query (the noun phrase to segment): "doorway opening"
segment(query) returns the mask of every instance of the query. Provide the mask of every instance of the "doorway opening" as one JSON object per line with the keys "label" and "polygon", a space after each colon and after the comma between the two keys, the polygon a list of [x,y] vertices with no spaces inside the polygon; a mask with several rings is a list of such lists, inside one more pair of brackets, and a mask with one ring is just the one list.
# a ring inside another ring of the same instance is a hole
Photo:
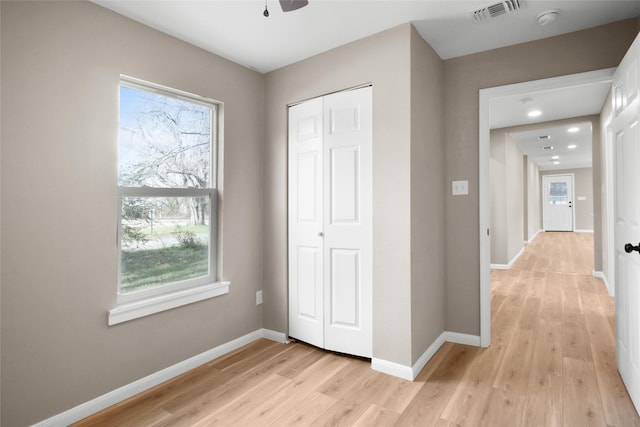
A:
{"label": "doorway opening", "polygon": [[[480,90],[479,97],[479,212],[480,278],[480,324],[481,346],[488,347],[491,343],[491,287],[490,264],[491,246],[490,235],[491,231],[490,166],[490,134],[493,104],[501,98],[512,97],[525,99],[535,92],[558,91],[569,89],[578,89],[591,85],[605,85],[610,87],[615,68],[547,79],[489,88]],[[562,118],[575,117],[584,114],[578,113],[573,115],[552,117],[557,120]]]}

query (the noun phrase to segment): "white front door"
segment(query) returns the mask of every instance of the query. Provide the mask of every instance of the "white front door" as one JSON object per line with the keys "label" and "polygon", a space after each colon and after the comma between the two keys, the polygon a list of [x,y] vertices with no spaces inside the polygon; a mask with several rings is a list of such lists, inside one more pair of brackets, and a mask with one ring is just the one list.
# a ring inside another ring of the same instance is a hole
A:
{"label": "white front door", "polygon": [[638,94],[640,78],[640,37],[637,37],[618,68],[613,78],[614,142],[615,161],[614,196],[615,235],[614,240],[616,261],[615,284],[616,316],[616,348],[618,368],[636,409],[640,411],[640,252],[633,249],[640,245],[640,178],[637,172],[640,162],[640,102]]}
{"label": "white front door", "polygon": [[336,351],[371,358],[372,348],[372,90],[367,88],[337,93],[303,103],[289,108],[289,335],[317,346]]}
{"label": "white front door", "polygon": [[572,175],[543,175],[543,227],[545,231],[573,231],[573,179]]}

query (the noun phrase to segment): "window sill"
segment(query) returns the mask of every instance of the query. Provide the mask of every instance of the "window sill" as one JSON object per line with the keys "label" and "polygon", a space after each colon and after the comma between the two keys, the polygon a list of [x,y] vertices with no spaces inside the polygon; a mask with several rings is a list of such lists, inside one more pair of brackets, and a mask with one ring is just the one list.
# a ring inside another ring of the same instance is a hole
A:
{"label": "window sill", "polygon": [[120,305],[115,308],[108,311],[108,325],[110,326],[163,311],[222,295],[229,293],[230,282],[217,282],[167,294],[130,303]]}

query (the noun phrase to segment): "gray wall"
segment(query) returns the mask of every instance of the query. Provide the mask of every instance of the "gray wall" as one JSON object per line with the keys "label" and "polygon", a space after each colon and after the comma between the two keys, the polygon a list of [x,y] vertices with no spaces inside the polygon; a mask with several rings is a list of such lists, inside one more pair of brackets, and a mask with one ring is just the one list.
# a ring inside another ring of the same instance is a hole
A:
{"label": "gray wall", "polygon": [[442,255],[444,251],[444,205],[436,201],[443,201],[446,185],[444,181],[443,108],[443,69],[442,62],[438,56],[412,27],[411,38],[411,234],[411,266],[412,364],[416,363],[419,358],[425,351],[445,329],[445,316],[444,259]]}
{"label": "gray wall", "polygon": [[[2,151],[1,168],[2,272],[1,330],[2,342],[2,425],[23,426],[42,420],[214,347],[262,327],[262,306],[255,306],[255,294],[262,282],[262,149],[264,78],[259,74],[132,21],[89,2],[1,2],[2,81]],[[118,122],[118,89],[120,73],[187,91],[224,102],[224,167],[222,192],[224,279],[232,281],[230,294],[110,327],[107,323],[107,310],[116,307],[116,255],[115,245],[117,209],[116,151]]]}
{"label": "gray wall", "polygon": [[541,197],[540,172],[538,167],[528,156],[524,156],[525,197],[526,201],[525,206],[525,219],[524,226],[525,230],[524,239],[526,242],[530,242],[538,231],[542,230],[541,201]]}
{"label": "gray wall", "polygon": [[[432,207],[426,200],[433,197],[441,201],[443,165],[441,130],[442,106],[441,96],[442,64],[431,49],[417,39],[415,31],[409,23],[364,39],[266,74],[266,119],[264,171],[264,250],[265,328],[287,331],[287,204],[286,147],[287,105],[369,82],[373,84],[373,318],[373,357],[409,366],[426,350],[425,343],[441,333],[444,325],[443,300],[443,251],[444,236],[431,221],[444,223],[441,207]],[[434,274],[427,279],[427,271],[412,265],[427,256],[434,256],[427,261]],[[412,313],[413,297],[420,302],[433,297],[420,313]],[[412,118],[418,116],[427,123],[412,125]],[[418,93],[425,93],[427,99],[412,95],[412,84]],[[434,157],[427,159],[426,148],[435,148]],[[415,337],[412,331],[414,324],[424,328]],[[428,125],[435,134],[427,136]],[[415,171],[414,166],[429,169]]]}
{"label": "gray wall", "polygon": [[524,212],[523,193],[524,188],[523,153],[517,142],[510,134],[500,130],[490,132],[490,177],[491,211],[491,263],[506,265],[523,249]]}
{"label": "gray wall", "polygon": [[592,194],[593,202],[592,207],[593,211],[592,220],[592,227],[594,234],[594,271],[602,271],[602,241],[603,234],[602,223],[602,193],[601,186],[602,184],[600,172],[603,166],[602,164],[604,160],[601,156],[601,144],[600,115],[589,116],[592,123],[592,167],[593,171],[599,171],[596,173],[592,173]]}
{"label": "gray wall", "polygon": [[479,89],[608,68],[617,66],[637,33],[638,20],[634,18],[600,27],[444,61],[445,83],[445,115],[446,181],[469,179],[470,196],[465,198],[446,196],[446,230],[447,330],[475,335],[480,333],[479,203],[478,196],[478,129]]}
{"label": "gray wall", "polygon": [[[541,177],[548,175],[573,174],[574,178],[574,192],[575,198],[573,201],[575,219],[574,230],[588,230],[590,231],[594,229],[594,208],[599,208],[599,205],[594,205],[593,189],[593,168],[579,168],[577,169],[569,169],[541,171]],[[584,196],[586,200],[578,200],[578,196]]]}

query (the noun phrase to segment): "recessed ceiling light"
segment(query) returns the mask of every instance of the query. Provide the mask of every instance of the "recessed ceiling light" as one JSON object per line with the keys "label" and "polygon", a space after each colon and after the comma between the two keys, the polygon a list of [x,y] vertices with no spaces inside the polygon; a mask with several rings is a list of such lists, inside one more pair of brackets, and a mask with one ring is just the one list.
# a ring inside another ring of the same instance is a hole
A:
{"label": "recessed ceiling light", "polygon": [[572,145],[568,145],[567,148],[570,149],[574,149],[578,146],[575,144],[570,144]]}
{"label": "recessed ceiling light", "polygon": [[534,101],[535,98],[531,97],[528,97],[521,99],[521,102],[524,104],[528,104]]}
{"label": "recessed ceiling light", "polygon": [[530,117],[537,117],[541,115],[543,113],[539,110],[533,110],[528,113],[529,118]]}
{"label": "recessed ceiling light", "polygon": [[541,140],[547,140],[551,139],[551,136],[549,135],[542,135],[538,136],[538,139]]}
{"label": "recessed ceiling light", "polygon": [[552,146],[547,146],[543,147],[543,150],[552,150],[555,148]]}
{"label": "recessed ceiling light", "polygon": [[573,128],[569,128],[568,131],[570,133],[575,133],[579,131],[580,129],[577,127],[571,127]]}
{"label": "recessed ceiling light", "polygon": [[559,159],[559,156],[555,155],[557,156],[552,156],[552,159],[555,160]]}
{"label": "recessed ceiling light", "polygon": [[556,20],[559,14],[559,10],[557,9],[552,9],[543,12],[537,16],[537,23],[541,26],[543,26],[553,22]]}
{"label": "recessed ceiling light", "polygon": [[561,163],[558,161],[553,161],[553,164],[556,165],[557,165]]}

